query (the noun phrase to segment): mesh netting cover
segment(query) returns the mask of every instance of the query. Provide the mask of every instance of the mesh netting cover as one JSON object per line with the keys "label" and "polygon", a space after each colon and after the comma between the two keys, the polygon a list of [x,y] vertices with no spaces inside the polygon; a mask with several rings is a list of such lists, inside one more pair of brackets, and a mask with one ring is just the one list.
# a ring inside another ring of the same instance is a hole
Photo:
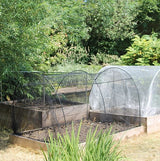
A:
{"label": "mesh netting cover", "polygon": [[154,115],[160,113],[160,67],[158,66],[107,66],[102,68],[96,76],[94,80],[92,88],[89,99],[90,105],[92,110],[99,110],[108,113],[125,115],[140,116],[149,116]]}
{"label": "mesh netting cover", "polygon": [[68,122],[72,121],[73,118],[83,117],[83,113],[85,118],[88,111],[88,99],[92,84],[95,74],[91,74],[83,71],[75,71],[67,73],[63,72],[44,73],[40,72],[30,72],[26,71],[24,72],[17,72],[14,77],[10,75],[6,75],[5,79],[2,80],[2,86],[3,90],[2,97],[0,104],[0,126],[12,128],[15,133],[19,134],[29,130],[59,126]]}

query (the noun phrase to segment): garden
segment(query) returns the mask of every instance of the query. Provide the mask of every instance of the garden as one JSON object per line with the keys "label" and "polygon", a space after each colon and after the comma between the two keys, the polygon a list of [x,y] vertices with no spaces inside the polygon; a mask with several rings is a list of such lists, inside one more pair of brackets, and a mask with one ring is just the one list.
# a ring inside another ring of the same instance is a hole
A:
{"label": "garden", "polygon": [[159,78],[160,64],[160,28],[158,23],[160,18],[160,2],[157,0],[123,0],[119,1],[111,0],[61,0],[57,1],[49,0],[24,1],[18,0],[13,0],[9,1],[3,0],[0,4],[0,118],[0,142],[5,147],[9,142],[4,139],[9,137],[10,142],[22,146],[42,149],[45,160],[123,160],[124,158],[115,140],[122,140],[134,136],[138,136],[145,133],[150,134],[159,131],[160,124],[159,120],[160,108]]}
{"label": "garden", "polygon": [[[159,117],[160,110],[159,109],[159,78],[160,68],[155,66],[108,66],[103,68],[97,73],[90,73],[80,70],[69,72],[42,73],[38,72],[21,72],[16,74],[24,81],[14,80],[15,84],[10,85],[10,89],[12,89],[14,94],[11,100],[0,102],[0,110],[1,114],[0,123],[2,129],[10,129],[10,142],[18,145],[35,149],[42,149],[46,161],[47,160],[57,159],[61,158],[63,160],[74,158],[74,160],[94,160],[95,156],[91,153],[99,151],[99,154],[95,153],[97,160],[106,160],[107,158],[115,160],[119,160],[123,157],[117,147],[120,144],[116,144],[115,139],[121,140],[146,133],[150,134],[159,130],[160,125],[159,121],[155,122]],[[9,84],[4,80],[2,83],[2,88]],[[4,94],[1,91],[2,99]]]}
{"label": "garden", "polygon": [[[94,81],[96,74],[84,72],[85,71],[73,71],[69,73],[49,73],[45,74],[34,72],[20,72],[21,78],[23,77],[23,81],[19,82],[15,79],[16,85],[12,84],[11,89],[15,90],[12,100],[8,101],[2,101],[0,109],[2,116],[0,120],[0,125],[7,128],[11,128],[14,134],[22,136],[40,141],[44,141],[49,139],[49,134],[52,134],[55,139],[59,132],[62,136],[66,131],[67,128],[69,133],[72,131],[72,122],[74,122],[75,131],[78,131],[79,124],[82,119],[82,127],[80,138],[80,142],[84,142],[90,127],[94,129],[98,126],[97,131],[103,131],[112,127],[112,132],[119,132],[140,125],[140,120],[130,120],[130,118],[126,119],[125,117],[130,115],[130,113],[123,113],[119,112],[124,110],[119,109],[118,113],[105,110],[100,110],[101,113],[97,112],[98,109],[93,109],[96,107],[92,106],[94,100],[98,103],[99,100],[103,99],[102,102],[104,102],[105,95],[100,98],[94,98],[93,93],[99,96],[99,92],[95,92],[94,86],[98,84]],[[137,112],[132,116],[140,117],[139,111],[139,107],[136,105],[131,105],[137,107]],[[98,85],[105,85],[108,83],[106,79],[106,82],[99,82]],[[5,87],[6,82],[4,80],[1,87]],[[113,115],[117,114],[117,118]],[[108,108],[113,108],[112,105]],[[118,115],[123,115],[119,118]],[[112,103],[112,100],[108,102]],[[107,90],[107,87],[104,88]],[[119,107],[117,104],[117,108]]]}

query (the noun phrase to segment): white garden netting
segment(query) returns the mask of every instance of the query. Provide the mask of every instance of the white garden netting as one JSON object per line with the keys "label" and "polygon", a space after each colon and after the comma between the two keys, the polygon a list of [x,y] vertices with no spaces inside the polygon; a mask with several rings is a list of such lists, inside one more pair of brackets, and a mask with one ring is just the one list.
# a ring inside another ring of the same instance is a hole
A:
{"label": "white garden netting", "polygon": [[92,110],[99,110],[108,113],[121,115],[142,116],[149,116],[154,115],[160,113],[160,66],[107,66],[102,68],[96,76],[94,80],[92,88],[89,99],[89,102]]}

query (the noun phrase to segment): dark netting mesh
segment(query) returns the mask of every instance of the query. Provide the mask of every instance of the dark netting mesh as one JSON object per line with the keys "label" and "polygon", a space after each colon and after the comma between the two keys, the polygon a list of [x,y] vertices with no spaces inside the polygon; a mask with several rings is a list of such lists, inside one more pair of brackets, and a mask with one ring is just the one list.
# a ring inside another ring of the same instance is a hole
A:
{"label": "dark netting mesh", "polygon": [[14,73],[15,77],[12,77],[9,75],[6,76],[2,83],[3,85],[2,89],[7,91],[2,93],[3,100],[1,100],[1,110],[0,108],[1,116],[0,123],[2,127],[3,126],[9,127],[17,134],[22,134],[27,132],[36,131],[40,129],[45,129],[50,127],[55,130],[59,130],[60,125],[65,125],[73,120],[79,120],[88,117],[89,109],[88,103],[88,99],[91,87],[95,74],[89,74],[83,71],[76,71],[69,73],[64,73],[60,72],[56,73],[27,72],[20,72]]}
{"label": "dark netting mesh", "polygon": [[94,81],[93,90],[92,94],[90,96],[90,102],[92,109],[96,110],[104,110],[111,113],[111,112],[125,115],[140,116],[146,117],[156,115],[160,113],[160,96],[159,92],[160,88],[159,84],[160,78],[160,66],[107,66],[102,68],[98,74]]}
{"label": "dark netting mesh", "polygon": [[6,75],[2,82],[3,97],[4,101],[0,104],[6,107],[3,109],[5,109],[4,113],[4,117],[7,113],[7,117],[9,121],[7,126],[11,127],[13,129],[14,133],[20,133],[25,130],[33,129],[41,126],[41,119],[40,115],[37,111],[43,108],[44,106],[44,91],[43,74],[39,72],[17,72],[13,74],[15,75]]}
{"label": "dark netting mesh", "polygon": [[74,71],[69,73],[61,72],[46,73],[40,72],[19,72],[6,75],[2,80],[1,90],[0,119],[0,126],[13,129],[13,133],[41,141],[47,140],[50,132],[56,138],[57,132],[64,134],[67,128],[71,131],[72,126],[71,122],[73,121],[77,131],[80,120],[83,120],[81,136],[80,140],[83,142],[86,138],[87,132],[91,127],[96,128],[97,124],[100,130],[105,130],[111,128],[112,126],[113,132],[119,132],[136,126],[140,124],[140,111],[138,90],[134,81],[131,76],[121,69],[111,68],[112,69],[105,70],[97,74],[93,74],[82,71]]}

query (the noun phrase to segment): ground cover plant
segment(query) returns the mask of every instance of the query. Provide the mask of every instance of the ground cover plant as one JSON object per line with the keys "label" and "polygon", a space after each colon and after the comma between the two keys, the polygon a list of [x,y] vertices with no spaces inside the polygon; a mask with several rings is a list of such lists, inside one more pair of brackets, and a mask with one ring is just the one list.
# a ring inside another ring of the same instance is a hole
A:
{"label": "ground cover plant", "polygon": [[46,161],[72,161],[118,161],[124,159],[119,149],[119,144],[114,142],[111,133],[111,128],[107,133],[107,131],[103,133],[101,131],[97,133],[97,129],[94,130],[90,129],[87,135],[85,145],[80,145],[79,142],[79,138],[81,127],[81,122],[77,133],[76,135],[73,126],[72,127],[72,131],[70,136],[66,130],[66,134],[62,136],[58,134],[56,139],[54,138],[50,135],[49,143],[46,143],[47,147],[47,153],[43,152]]}

